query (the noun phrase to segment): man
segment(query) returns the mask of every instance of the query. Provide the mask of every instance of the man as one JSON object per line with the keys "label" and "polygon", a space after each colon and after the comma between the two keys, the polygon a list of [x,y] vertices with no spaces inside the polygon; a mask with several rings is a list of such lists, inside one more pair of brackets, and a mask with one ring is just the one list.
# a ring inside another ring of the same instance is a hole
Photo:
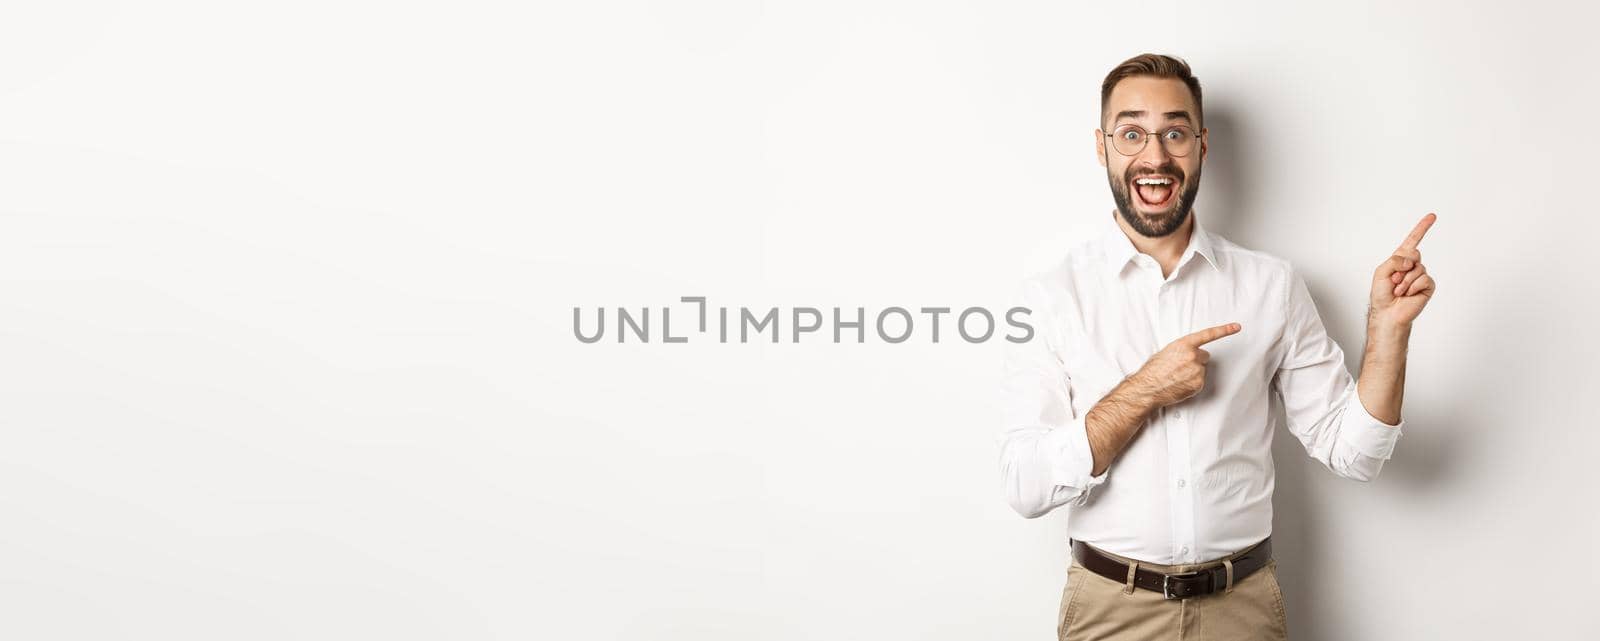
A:
{"label": "man", "polygon": [[1244,248],[1206,230],[1191,212],[1208,146],[1200,84],[1183,60],[1145,53],[1115,67],[1103,82],[1101,128],[1095,130],[1095,151],[1106,172],[1116,205],[1102,237],[1077,245],[1056,267],[1025,282],[1024,296],[1039,332],[1033,341],[1008,347],[1001,465],[1008,501],[1027,519],[1065,506],[1074,555],[1060,609],[1060,639],[1283,639],[1288,632],[1270,548],[1274,471],[1270,452],[1274,428],[1269,393],[1281,396],[1289,430],[1311,456],[1342,477],[1363,481],[1376,477],[1400,435],[1406,345],[1412,324],[1435,291],[1416,247],[1436,217],[1429,213],[1373,275],[1365,348],[1359,381],[1352,380],[1339,346],[1329,338],[1301,276],[1284,259]]}

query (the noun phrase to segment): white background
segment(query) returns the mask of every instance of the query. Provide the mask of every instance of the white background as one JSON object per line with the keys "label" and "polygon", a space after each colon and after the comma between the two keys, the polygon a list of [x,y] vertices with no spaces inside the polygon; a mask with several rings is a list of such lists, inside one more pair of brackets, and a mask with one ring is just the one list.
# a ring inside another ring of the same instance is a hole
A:
{"label": "white background", "polygon": [[1580,3],[1321,3],[1105,3],[1096,11],[1050,2],[363,3],[318,1],[264,3],[5,3],[0,12],[0,636],[22,639],[1051,639],[1067,562],[1064,511],[1025,521],[1003,503],[997,467],[999,342],[801,344],[580,344],[571,333],[572,307],[657,307],[702,294],[715,306],[1006,306],[1019,279],[1086,235],[1112,204],[1092,147],[1100,79],[1117,61],[1148,49],[1187,57],[1204,83],[1212,144],[1196,214],[1225,237],[1291,259],[1306,275],[1328,327],[1357,367],[1369,274],[1426,211],[1441,215],[1421,249],[1440,290],[1413,332],[1405,413],[1408,429],[1382,476],[1369,486],[1336,479],[1280,433],[1276,542],[1296,639],[1580,638],[1592,618],[1596,548],[1595,276],[1596,10]]}

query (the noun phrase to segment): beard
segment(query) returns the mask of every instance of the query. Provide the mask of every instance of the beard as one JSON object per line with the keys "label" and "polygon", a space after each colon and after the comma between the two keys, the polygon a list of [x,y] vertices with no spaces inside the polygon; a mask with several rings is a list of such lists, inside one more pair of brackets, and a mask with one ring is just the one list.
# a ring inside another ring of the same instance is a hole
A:
{"label": "beard", "polygon": [[[1137,171],[1131,165],[1120,181],[1108,174],[1108,178],[1117,208],[1121,216],[1135,231],[1148,238],[1164,237],[1171,234],[1181,227],[1189,214],[1198,191],[1200,180],[1200,173],[1198,168],[1192,179],[1171,161],[1152,171]],[[1166,213],[1142,214],[1135,210],[1134,196],[1130,191],[1133,181],[1140,176],[1149,174],[1165,174],[1179,180],[1183,187],[1175,202]]]}

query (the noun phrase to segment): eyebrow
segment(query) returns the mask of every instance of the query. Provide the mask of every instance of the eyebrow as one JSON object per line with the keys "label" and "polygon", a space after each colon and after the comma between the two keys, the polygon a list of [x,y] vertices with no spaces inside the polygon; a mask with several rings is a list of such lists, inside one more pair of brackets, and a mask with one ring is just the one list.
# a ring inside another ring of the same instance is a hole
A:
{"label": "eyebrow", "polygon": [[[1179,110],[1175,111],[1168,111],[1163,114],[1167,120],[1186,120],[1192,122],[1194,118],[1185,110]],[[1142,110],[1125,110],[1118,113],[1114,120],[1119,121],[1125,118],[1141,118],[1148,113]]]}

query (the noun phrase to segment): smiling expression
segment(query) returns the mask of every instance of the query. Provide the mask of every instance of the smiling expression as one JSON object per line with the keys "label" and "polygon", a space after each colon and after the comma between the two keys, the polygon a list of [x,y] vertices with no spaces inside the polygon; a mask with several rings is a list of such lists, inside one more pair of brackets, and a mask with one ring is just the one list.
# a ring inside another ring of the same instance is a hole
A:
{"label": "smiling expression", "polygon": [[[1206,133],[1198,119],[1200,113],[1192,95],[1182,80],[1149,76],[1135,76],[1120,80],[1111,92],[1102,116],[1103,128],[1095,130],[1097,155],[1107,170],[1108,180],[1120,214],[1134,230],[1147,237],[1165,237],[1181,228],[1190,212],[1199,188],[1201,169],[1207,146]],[[1125,125],[1136,125],[1150,134],[1143,148],[1131,157],[1118,152],[1106,135]],[[1193,149],[1183,156],[1173,156],[1158,138],[1160,133],[1179,125],[1186,126],[1198,136]]]}

